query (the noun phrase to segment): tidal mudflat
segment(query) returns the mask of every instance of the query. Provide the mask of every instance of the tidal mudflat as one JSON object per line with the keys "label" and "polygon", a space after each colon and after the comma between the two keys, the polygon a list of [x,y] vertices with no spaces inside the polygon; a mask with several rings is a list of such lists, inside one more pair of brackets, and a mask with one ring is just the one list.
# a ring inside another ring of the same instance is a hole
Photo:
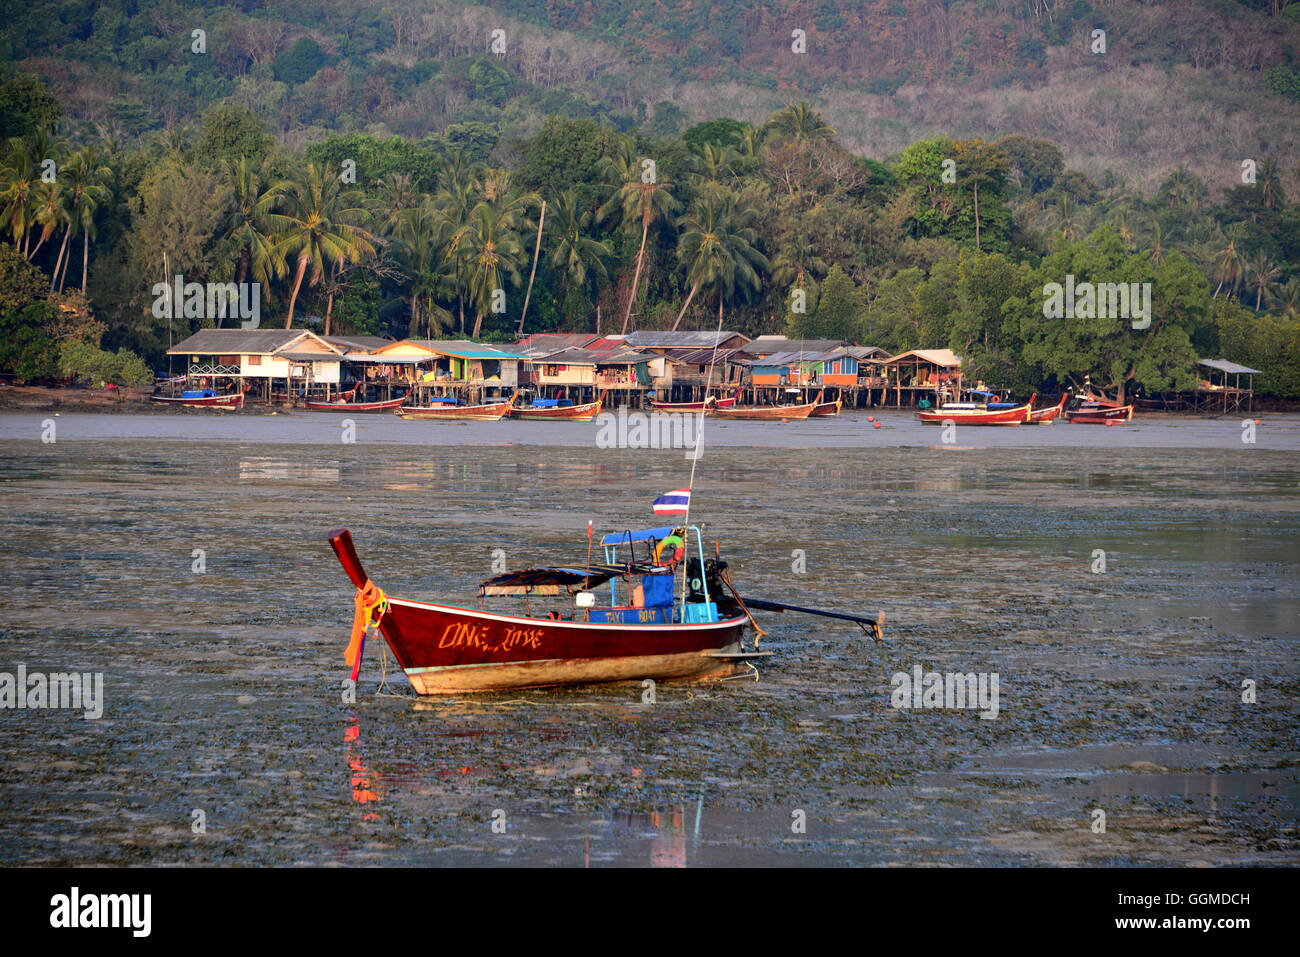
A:
{"label": "tidal mudflat", "polygon": [[[0,416],[0,671],[103,673],[103,716],[54,709],[0,710],[0,862],[8,864],[847,864],[1295,864],[1299,859],[1300,422],[1269,416],[1248,446],[1236,420],[1137,421],[1132,428],[967,430],[955,446],[896,415],[875,431],[858,415],[816,429],[716,429],[700,460],[692,515],[721,546],[742,593],[845,610],[885,610],[886,644],[876,647],[851,625],[767,614],[759,676],[716,683],[660,683],[650,704],[637,684],[419,700],[388,663],[387,693],[376,694],[385,660],[371,645],[354,705],[340,691],[353,592],[324,541],[328,529],[350,527],[369,571],[391,594],[472,601],[499,548],[511,566],[583,560],[587,519],[600,531],[656,525],[649,502],[685,481],[682,451],[595,449],[590,427],[509,423],[510,435],[360,417],[356,443],[343,444],[329,415],[268,417],[60,416],[56,443],[40,442],[40,416]],[[997,718],[970,709],[894,707],[895,678],[915,670],[998,675]]]}

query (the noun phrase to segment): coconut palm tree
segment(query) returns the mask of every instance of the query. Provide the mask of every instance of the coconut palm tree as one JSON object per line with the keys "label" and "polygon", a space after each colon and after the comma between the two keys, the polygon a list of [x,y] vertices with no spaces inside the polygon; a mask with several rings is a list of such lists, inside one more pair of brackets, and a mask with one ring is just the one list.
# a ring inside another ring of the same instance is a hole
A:
{"label": "coconut palm tree", "polygon": [[[73,235],[79,232],[83,239],[83,263],[81,287],[82,295],[86,293],[88,274],[88,245],[95,232],[95,213],[112,198],[107,184],[113,179],[113,171],[103,163],[100,151],[91,144],[76,153],[64,165],[68,188],[69,229]],[[65,261],[58,288],[61,292],[68,265]]]}
{"label": "coconut palm tree", "polygon": [[269,287],[272,278],[284,275],[287,265],[282,257],[277,258],[270,217],[288,183],[270,183],[265,163],[260,170],[254,169],[242,155],[239,160],[227,162],[226,178],[233,200],[221,224],[223,235],[234,243],[240,253],[235,278],[238,283],[244,282],[250,274],[264,287]]}
{"label": "coconut palm tree", "polygon": [[436,302],[442,298],[450,299],[455,293],[453,264],[447,257],[453,234],[450,222],[430,200],[403,211],[395,221],[393,229],[393,254],[410,280],[411,321],[410,334],[415,337],[423,328],[426,335],[432,338],[436,329],[450,328],[453,322],[452,314]]}
{"label": "coconut palm tree", "polygon": [[672,327],[677,328],[695,296],[702,288],[717,294],[720,318],[724,300],[757,293],[762,285],[758,269],[769,269],[770,263],[757,247],[758,233],[750,224],[755,214],[751,208],[738,209],[733,198],[709,192],[702,197],[683,220],[677,248],[678,259],[685,268],[690,291]]}
{"label": "coconut palm tree", "polygon": [[606,263],[614,254],[607,243],[593,239],[588,235],[593,219],[592,210],[581,210],[575,190],[568,190],[552,200],[552,216],[549,230],[554,246],[547,263],[562,276],[561,302],[566,299],[571,283],[585,287],[589,274],[598,282],[609,278]]}
{"label": "coconut palm tree", "polygon": [[772,280],[779,286],[800,287],[810,276],[815,279],[825,275],[829,267],[803,234],[794,234],[783,243],[773,261]]}
{"label": "coconut palm tree", "polygon": [[1262,300],[1276,285],[1275,280],[1280,274],[1280,268],[1275,265],[1263,250],[1259,250],[1248,262],[1247,272],[1250,282],[1250,286],[1256,293],[1255,311],[1259,311]]}
{"label": "coconut palm tree", "polygon": [[1271,308],[1275,309],[1282,318],[1292,321],[1300,319],[1300,278],[1291,278],[1284,284],[1278,285],[1270,300]]}
{"label": "coconut palm tree", "polygon": [[291,257],[297,259],[285,328],[291,328],[296,301],[304,280],[311,286],[316,285],[327,267],[341,261],[354,263],[375,253],[374,236],[362,226],[368,215],[357,190],[343,190],[338,175],[329,174],[312,162],[303,177],[292,179],[280,193],[279,211],[268,215],[268,222],[275,236],[273,255],[287,262]]}
{"label": "coconut palm tree", "polygon": [[1229,285],[1228,296],[1235,295],[1243,276],[1244,260],[1237,245],[1237,236],[1226,237],[1226,245],[1214,256],[1213,274],[1218,283],[1212,298],[1216,298],[1227,282]]}
{"label": "coconut palm tree", "polygon": [[596,213],[599,222],[617,216],[626,226],[640,221],[641,238],[631,290],[621,330],[626,334],[633,306],[637,298],[645,251],[650,226],[662,220],[667,222],[680,205],[672,193],[673,186],[660,176],[656,166],[649,165],[629,148],[612,157],[603,159],[602,167],[606,180],[612,189],[611,195]]}
{"label": "coconut palm tree", "polygon": [[789,105],[771,116],[765,126],[765,132],[798,142],[807,142],[832,139],[838,135],[836,129],[829,125],[812,107],[809,103],[801,101]]}
{"label": "coconut palm tree", "polygon": [[493,311],[504,294],[506,279],[517,285],[521,282],[520,268],[525,256],[522,244],[495,207],[487,203],[481,203],[475,208],[470,226],[462,231],[460,253],[466,266],[465,276],[470,300],[476,311],[476,318],[471,338],[477,338],[480,333],[483,319],[488,312]]}

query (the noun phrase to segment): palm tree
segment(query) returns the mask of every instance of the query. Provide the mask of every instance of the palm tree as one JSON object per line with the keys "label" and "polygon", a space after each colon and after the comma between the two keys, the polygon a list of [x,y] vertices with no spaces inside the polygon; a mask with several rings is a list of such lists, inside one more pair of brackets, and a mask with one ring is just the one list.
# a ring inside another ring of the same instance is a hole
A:
{"label": "palm tree", "polygon": [[1219,281],[1212,298],[1216,298],[1226,283],[1230,283],[1228,296],[1235,295],[1242,278],[1244,266],[1244,260],[1237,246],[1237,238],[1235,235],[1227,239],[1227,244],[1215,255],[1214,264],[1214,278]]}
{"label": "palm tree", "polygon": [[361,226],[367,214],[358,191],[342,189],[338,175],[328,175],[313,162],[308,165],[305,177],[292,179],[280,194],[280,211],[269,215],[268,221],[275,235],[273,256],[286,261],[294,255],[297,261],[285,328],[291,328],[296,301],[304,279],[312,286],[316,285],[327,267],[337,262],[358,262],[364,257],[375,253],[374,236]]}
{"label": "palm tree", "polygon": [[1250,277],[1250,283],[1256,294],[1255,310],[1259,311],[1262,299],[1277,285],[1274,281],[1280,274],[1280,268],[1273,264],[1265,252],[1261,249],[1249,261],[1247,270]]}
{"label": "palm tree", "polygon": [[35,215],[40,181],[40,171],[27,150],[23,149],[17,139],[11,137],[9,156],[0,173],[0,224],[9,231],[17,248],[27,259],[31,228],[37,223]]}
{"label": "palm tree", "polygon": [[668,220],[680,205],[671,193],[672,185],[660,179],[657,168],[641,163],[631,150],[627,149],[614,157],[603,159],[602,165],[607,181],[612,187],[611,195],[598,211],[599,222],[618,214],[626,225],[639,221],[641,225],[641,239],[632,286],[621,330],[626,335],[632,309],[637,297],[649,227],[660,219]]}
{"label": "palm tree", "polygon": [[800,287],[809,275],[815,278],[825,275],[829,268],[826,262],[818,256],[816,251],[803,234],[795,234],[782,244],[773,262],[772,279],[779,286]]}
{"label": "palm tree", "polygon": [[836,129],[832,127],[806,102],[793,103],[772,115],[765,126],[765,131],[799,142],[807,142],[832,139],[838,135]]}
{"label": "palm tree", "polygon": [[222,232],[239,250],[239,259],[235,278],[238,283],[244,282],[250,273],[264,287],[269,287],[272,277],[284,275],[287,266],[283,257],[277,258],[270,217],[287,183],[271,184],[267,178],[267,168],[264,164],[261,171],[251,168],[246,158],[241,156],[239,160],[227,163],[226,178],[234,200],[222,222]]}
{"label": "palm tree", "polygon": [[1292,321],[1300,319],[1300,278],[1291,278],[1284,284],[1278,285],[1271,299],[1271,306],[1276,308],[1282,318]]}
{"label": "palm tree", "polygon": [[735,176],[741,157],[737,151],[729,146],[705,143],[696,158],[695,163],[700,180],[705,183],[720,183]]}
{"label": "palm tree", "polygon": [[757,269],[769,269],[769,262],[757,248],[758,234],[750,225],[755,213],[751,208],[737,209],[734,199],[711,192],[702,197],[683,222],[677,248],[678,259],[686,269],[686,278],[692,287],[672,327],[676,329],[696,294],[703,287],[717,294],[720,318],[723,300],[758,292],[762,284]]}
{"label": "palm tree", "polygon": [[561,302],[566,299],[571,282],[585,287],[589,273],[598,281],[608,279],[608,273],[605,263],[614,254],[608,244],[591,238],[588,234],[593,218],[593,211],[580,209],[575,190],[568,190],[554,199],[550,231],[555,246],[548,259],[548,264],[562,275]]}
{"label": "palm tree", "polygon": [[484,316],[493,308],[498,297],[503,295],[505,280],[509,279],[516,285],[521,282],[520,266],[525,254],[519,240],[500,213],[491,204],[483,203],[476,206],[470,227],[462,231],[460,253],[466,266],[467,290],[476,311],[476,318],[471,338],[478,338]]}
{"label": "palm tree", "polygon": [[411,312],[410,335],[418,335],[423,321],[426,336],[433,337],[435,320],[439,328],[452,326],[452,317],[449,311],[437,304],[436,299],[454,294],[453,265],[447,257],[453,233],[450,222],[432,202],[427,201],[413,208],[403,210],[394,224],[393,233],[396,258],[411,280]]}
{"label": "palm tree", "polygon": [[[81,288],[82,295],[86,293],[88,274],[88,252],[89,242],[95,232],[94,218],[97,211],[109,201],[111,194],[106,184],[113,179],[112,169],[102,163],[100,151],[94,146],[88,146],[73,155],[64,167],[68,184],[69,231],[73,234],[80,232],[83,239],[83,264]],[[61,293],[67,269],[67,260],[58,286]]]}
{"label": "palm tree", "polygon": [[1163,264],[1166,258],[1167,250],[1165,243],[1166,238],[1162,227],[1158,221],[1152,223],[1152,247],[1149,256],[1151,262],[1157,265]]}

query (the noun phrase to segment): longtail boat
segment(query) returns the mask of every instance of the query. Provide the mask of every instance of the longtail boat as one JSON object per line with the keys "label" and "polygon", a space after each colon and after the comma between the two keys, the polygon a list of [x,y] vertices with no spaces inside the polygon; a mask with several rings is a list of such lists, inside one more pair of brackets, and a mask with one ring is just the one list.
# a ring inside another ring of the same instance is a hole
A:
{"label": "longtail boat", "polygon": [[1029,412],[1028,422],[1043,425],[1050,425],[1059,416],[1063,409],[1069,396],[1069,392],[1065,392],[1062,396],[1057,405],[1049,407],[1043,409],[1033,410]]}
{"label": "longtail boat", "polygon": [[695,402],[661,402],[650,399],[649,404],[655,411],[672,412],[699,412],[707,409],[722,408],[733,408],[739,400],[741,392],[739,386],[732,395],[724,398],[710,396],[703,401]]}
{"label": "longtail boat", "polygon": [[975,402],[950,403],[934,410],[918,410],[917,415],[922,423],[941,425],[948,421],[964,425],[994,425],[1017,426],[1027,421],[1036,393],[1027,403],[1003,408],[991,408],[990,404]]}
{"label": "longtail boat", "polygon": [[214,390],[208,389],[185,391],[181,396],[169,397],[155,395],[150,397],[152,401],[164,404],[174,404],[191,407],[243,408],[245,396],[244,392],[229,394],[217,394]]}
{"label": "longtail boat", "polygon": [[811,402],[795,405],[755,406],[722,408],[712,407],[706,413],[723,419],[776,421],[789,419],[798,420],[807,419],[821,404],[822,395],[820,392],[816,399]]}
{"label": "longtail boat", "polygon": [[507,417],[518,394],[517,392],[504,402],[469,405],[463,405],[454,399],[435,401],[425,406],[399,406],[397,414],[404,419],[419,420],[454,420],[497,421]]}
{"label": "longtail boat", "polygon": [[[331,547],[357,591],[351,640],[345,657],[357,680],[367,634],[377,627],[416,692],[427,695],[644,679],[699,678],[731,674],[740,663],[772,654],[743,646],[743,632],[753,620],[747,606],[774,611],[795,611],[855,622],[877,644],[882,640],[883,613],[871,618],[739,597],[721,558],[705,559],[699,527],[667,527],[608,534],[602,540],[604,562],[585,566],[536,568],[504,573],[479,584],[480,608],[386,595],[364,570],[346,528],[329,533]],[[524,615],[486,610],[486,599],[500,595],[524,599]],[[609,583],[611,605],[598,609],[594,590]],[[676,572],[689,547],[682,586]],[[644,545],[644,556],[636,556],[636,545]]]}
{"label": "longtail boat", "polygon": [[531,405],[511,407],[510,414],[512,418],[540,420],[590,422],[597,418],[601,411],[604,393],[593,402],[576,405],[566,399],[535,399]]}
{"label": "longtail boat", "polygon": [[1086,403],[1074,409],[1065,411],[1066,421],[1072,424],[1122,424],[1132,420],[1135,407],[1131,404],[1121,406],[1113,404],[1106,405]]}
{"label": "longtail boat", "polygon": [[835,416],[839,414],[842,407],[842,398],[838,398],[833,402],[819,402],[815,404],[813,409],[810,413],[810,417],[824,417]]}
{"label": "longtail boat", "polygon": [[[409,396],[403,396],[392,399],[369,402],[357,402],[341,397],[333,401],[322,401],[310,400],[305,402],[305,407],[310,410],[317,411],[342,412],[383,412],[400,408]],[[356,388],[350,393],[341,394],[355,397]]]}

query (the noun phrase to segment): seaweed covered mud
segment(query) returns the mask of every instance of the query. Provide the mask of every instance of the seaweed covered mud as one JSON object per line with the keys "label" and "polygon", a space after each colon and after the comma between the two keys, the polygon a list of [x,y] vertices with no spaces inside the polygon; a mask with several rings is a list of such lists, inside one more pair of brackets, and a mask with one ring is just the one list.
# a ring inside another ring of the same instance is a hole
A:
{"label": "seaweed covered mud", "polygon": [[[512,863],[581,865],[840,864],[1296,864],[1300,585],[1300,454],[1295,443],[1183,443],[1151,426],[1065,443],[1068,427],[1053,427],[1054,444],[990,447],[890,444],[846,417],[821,447],[761,448],[758,440],[709,445],[699,463],[691,515],[721,547],[741,592],[834,609],[888,613],[882,647],[848,623],[756,612],[773,656],[734,681],[621,684],[420,699],[372,644],[354,697],[342,683],[353,592],[323,538],[344,524],[367,542],[366,566],[392,595],[470,602],[501,560],[511,567],[583,560],[588,518],[599,531],[654,525],[649,502],[683,481],[681,452],[595,449],[587,432],[559,431],[528,446],[341,441],[306,441],[269,417],[227,436],[228,420],[183,436],[89,434],[48,444],[10,422],[0,423],[0,562],[7,586],[0,593],[0,861],[9,864],[209,864]],[[101,713],[3,698],[20,664],[26,675],[102,675]]]}

